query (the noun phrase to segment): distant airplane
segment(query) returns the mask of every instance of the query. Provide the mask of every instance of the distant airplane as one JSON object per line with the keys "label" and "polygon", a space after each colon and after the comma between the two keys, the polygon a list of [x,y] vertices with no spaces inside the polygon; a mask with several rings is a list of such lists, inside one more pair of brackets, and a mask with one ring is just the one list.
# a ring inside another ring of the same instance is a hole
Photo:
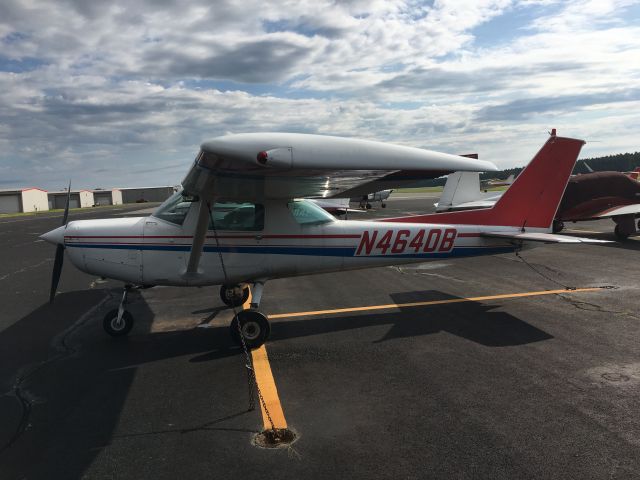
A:
{"label": "distant airplane", "polygon": [[346,214],[350,212],[359,213],[363,213],[366,211],[362,209],[355,209],[350,207],[350,198],[312,198],[307,200],[314,203],[333,215],[342,215]]}
{"label": "distant airplane", "polygon": [[504,192],[483,192],[480,188],[480,183],[479,172],[463,172],[459,171],[448,175],[442,194],[438,202],[434,204],[437,212],[461,210],[466,210],[492,207]]}
{"label": "distant airplane", "polygon": [[352,198],[351,201],[358,201],[360,208],[372,209],[372,203],[380,202],[382,208],[386,208],[385,200],[387,200],[394,189],[387,189],[365,195],[359,198]]}
{"label": "distant airplane", "polygon": [[480,187],[481,189],[486,191],[487,189],[503,186],[508,186],[512,184],[514,180],[515,176],[514,174],[510,174],[507,179],[494,179],[482,180]]}
{"label": "distant airplane", "polygon": [[560,232],[564,227],[564,222],[570,221],[574,222],[607,218],[611,218],[616,224],[614,232],[618,239],[623,240],[637,233],[640,225],[636,225],[635,219],[640,215],[640,184],[624,173],[610,171],[577,175],[570,178],[554,221],[554,232]]}
{"label": "distant airplane", "polygon": [[[564,223],[569,221],[574,222],[610,218],[616,223],[614,233],[618,239],[623,240],[637,233],[640,228],[640,223],[636,225],[635,220],[640,214],[640,183],[621,172],[595,172],[571,176],[554,219],[553,232],[558,234],[564,227]],[[436,205],[436,212],[490,208],[504,193],[496,192],[487,194],[480,191],[477,172],[456,172],[449,175],[440,200]]]}

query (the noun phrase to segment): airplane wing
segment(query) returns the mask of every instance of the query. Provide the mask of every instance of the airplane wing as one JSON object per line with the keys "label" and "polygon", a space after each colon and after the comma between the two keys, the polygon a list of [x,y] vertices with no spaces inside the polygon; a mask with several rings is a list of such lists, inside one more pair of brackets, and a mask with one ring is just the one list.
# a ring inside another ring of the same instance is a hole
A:
{"label": "airplane wing", "polygon": [[640,204],[633,204],[629,205],[620,206],[608,209],[598,213],[593,214],[593,218],[608,218],[616,216],[631,215],[640,215]]}
{"label": "airplane wing", "polygon": [[480,235],[486,237],[503,238],[522,241],[532,241],[548,243],[612,243],[611,241],[601,240],[581,237],[577,237],[539,232],[523,232],[519,233],[501,232],[487,232]]}
{"label": "airplane wing", "polygon": [[182,183],[186,192],[205,196],[239,200],[310,197],[324,198],[356,196],[375,192],[387,188],[394,188],[423,179],[435,178],[453,171],[497,171],[493,163],[439,152],[378,142],[318,135],[279,133],[256,133],[224,136],[204,143],[196,160]]}

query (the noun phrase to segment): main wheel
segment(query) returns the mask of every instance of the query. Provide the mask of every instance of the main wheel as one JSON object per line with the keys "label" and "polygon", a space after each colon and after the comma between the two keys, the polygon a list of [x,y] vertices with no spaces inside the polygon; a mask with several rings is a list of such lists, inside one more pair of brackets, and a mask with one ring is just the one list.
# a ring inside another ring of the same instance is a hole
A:
{"label": "main wheel", "polygon": [[220,298],[227,306],[231,307],[235,307],[243,305],[249,297],[250,289],[248,285],[240,286],[242,285],[236,285],[230,286],[222,285],[220,291]]}
{"label": "main wheel", "polygon": [[381,203],[381,207],[384,208],[386,208],[386,203]]}
{"label": "main wheel", "polygon": [[124,311],[120,322],[118,322],[118,309],[115,309],[108,312],[103,319],[103,327],[106,333],[114,337],[119,337],[127,335],[133,327],[134,321],[132,316],[128,311]]}
{"label": "main wheel", "polygon": [[618,240],[624,241],[624,240],[628,239],[629,235],[629,233],[623,232],[618,223],[615,227],[614,232]]}
{"label": "main wheel", "polygon": [[266,341],[270,333],[270,325],[265,315],[256,310],[243,310],[238,313],[231,322],[230,331],[232,338],[237,345],[242,345],[240,334],[241,329],[242,335],[248,348],[258,348]]}
{"label": "main wheel", "polygon": [[561,232],[564,228],[564,224],[562,221],[555,219],[553,220],[552,229],[553,233],[557,233]]}
{"label": "main wheel", "polygon": [[371,209],[372,207],[373,206],[369,203],[366,204],[366,209]]}

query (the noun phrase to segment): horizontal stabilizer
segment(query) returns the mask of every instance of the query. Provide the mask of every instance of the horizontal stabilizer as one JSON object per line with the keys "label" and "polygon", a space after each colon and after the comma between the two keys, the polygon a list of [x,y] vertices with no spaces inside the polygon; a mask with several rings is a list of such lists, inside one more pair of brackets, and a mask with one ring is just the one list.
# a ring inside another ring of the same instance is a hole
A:
{"label": "horizontal stabilizer", "polygon": [[481,233],[481,236],[499,238],[504,238],[525,241],[534,241],[548,243],[614,243],[610,241],[594,239],[588,238],[554,234],[550,233],[534,232],[521,232],[517,233],[505,232],[488,232],[484,233]]}

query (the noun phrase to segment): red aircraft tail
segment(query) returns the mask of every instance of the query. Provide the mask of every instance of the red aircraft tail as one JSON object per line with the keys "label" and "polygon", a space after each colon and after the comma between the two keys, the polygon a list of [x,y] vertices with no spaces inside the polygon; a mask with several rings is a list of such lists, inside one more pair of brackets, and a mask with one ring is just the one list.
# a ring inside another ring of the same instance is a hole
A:
{"label": "red aircraft tail", "polygon": [[585,142],[580,140],[555,136],[555,130],[545,144],[499,200],[492,208],[395,218],[383,219],[390,222],[463,224],[528,227],[537,228],[550,228],[572,171],[580,151]]}

